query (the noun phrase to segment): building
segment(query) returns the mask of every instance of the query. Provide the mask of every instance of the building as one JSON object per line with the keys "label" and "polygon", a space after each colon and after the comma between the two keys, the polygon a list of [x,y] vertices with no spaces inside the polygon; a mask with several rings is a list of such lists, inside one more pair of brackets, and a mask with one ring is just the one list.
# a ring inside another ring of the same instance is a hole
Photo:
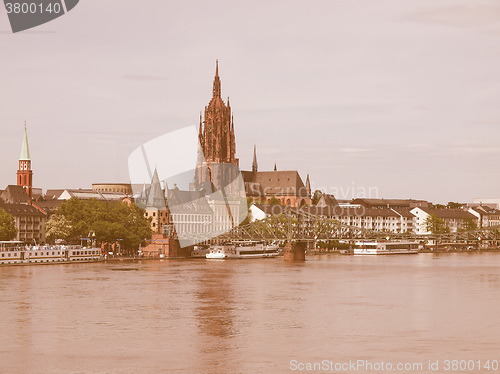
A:
{"label": "building", "polygon": [[130,183],[93,183],[92,186],[92,190],[100,192],[103,192],[108,193],[106,192],[117,193],[127,195],[131,195],[133,194],[132,187]]}
{"label": "building", "polygon": [[44,196],[44,198],[45,200],[58,199],[60,196],[65,190],[66,189],[50,189],[48,190],[47,190]]}
{"label": "building", "polygon": [[11,204],[30,204],[30,198],[24,186],[16,185],[8,185],[5,190],[0,193],[0,202]]}
{"label": "building", "polygon": [[254,155],[251,171],[241,171],[245,185],[245,190],[247,197],[251,198],[253,202],[262,202],[269,203],[272,198],[277,199],[280,204],[298,208],[307,205],[311,205],[311,188],[308,174],[305,184],[297,171],[293,170],[287,171],[278,171],[275,165],[274,171],[258,171],[258,166],[256,153],[256,149],[254,146]]}
{"label": "building", "polygon": [[415,229],[414,217],[408,210],[398,210],[390,208],[375,209],[360,207],[338,207],[341,209],[335,209],[335,214],[332,218],[337,220],[346,225],[372,230],[399,233],[413,233]]}
{"label": "building", "polygon": [[210,206],[207,198],[202,191],[184,191],[176,187],[167,191],[167,199],[171,212],[172,220],[175,224],[176,231],[179,238],[187,240],[197,236],[205,236],[214,231],[214,212]]}
{"label": "building", "polygon": [[33,196],[32,183],[32,178],[33,174],[32,170],[31,161],[28,142],[28,138],[27,134],[26,123],[25,123],[23,140],[19,160],[19,165],[17,173],[17,185],[23,187],[26,192],[28,196],[31,202]]}
{"label": "building", "polygon": [[249,208],[250,214],[251,212],[251,217],[250,221],[253,222],[257,220],[260,220],[268,218],[272,216],[279,215],[285,213],[289,207],[282,205],[272,205],[266,204],[252,203]]}
{"label": "building", "polygon": [[46,214],[42,212],[34,206],[25,204],[0,204],[0,209],[4,210],[13,216],[15,220],[15,225],[18,231],[15,240],[21,241],[28,244],[44,244],[46,239],[45,234],[45,230]]}
{"label": "building", "polygon": [[422,235],[432,234],[427,230],[426,223],[427,219],[432,216],[442,219],[451,233],[457,232],[467,227],[467,221],[479,224],[478,217],[465,210],[445,209],[433,209],[422,207],[417,207],[410,210],[410,211],[415,217],[415,233]]}
{"label": "building", "polygon": [[129,197],[129,195],[121,193],[115,192],[101,192],[90,189],[65,189],[59,196],[57,199],[60,200],[68,200],[74,197],[83,200],[93,199],[109,201],[123,201]]}
{"label": "building", "polygon": [[417,207],[427,208],[430,203],[424,200],[404,199],[381,199],[361,198],[357,198],[352,200],[351,204],[356,204],[362,206],[366,208],[375,209],[391,208],[402,209],[409,209]]}
{"label": "building", "polygon": [[500,210],[491,208],[488,206],[479,206],[475,207],[468,208],[468,212],[474,215],[477,219],[479,223],[479,227],[483,228],[496,226],[500,227]]}
{"label": "building", "polygon": [[150,219],[152,233],[163,233],[163,227],[170,224],[171,222],[169,211],[166,202],[165,192],[162,188],[157,171],[155,168],[151,182],[148,188],[145,186],[141,195],[135,198],[135,202],[137,205],[145,210],[145,217]]}
{"label": "building", "polygon": [[476,198],[472,200],[472,204],[469,204],[469,206],[485,206],[496,209],[500,209],[500,198]]}
{"label": "building", "polygon": [[242,192],[235,189],[227,188],[239,175],[239,161],[236,157],[236,149],[234,127],[234,121],[228,97],[226,105],[221,96],[221,83],[218,71],[218,62],[217,60],[215,76],[213,83],[213,95],[208,105],[204,110],[204,116],[200,115],[199,131],[198,138],[200,146],[196,168],[194,186],[190,189],[195,190],[205,189],[209,194],[215,190],[221,190],[226,189],[226,193],[238,194]]}
{"label": "building", "polygon": [[284,213],[288,211],[294,212],[298,211],[308,214],[305,216],[317,216],[338,221],[344,225],[352,226],[369,230],[382,231],[390,233],[415,233],[415,217],[408,209],[394,209],[390,208],[376,209],[368,209],[361,206],[357,207],[343,207],[332,203],[324,206],[304,206],[300,209],[281,205],[267,205],[254,203],[249,207],[252,215],[252,221],[259,220]]}

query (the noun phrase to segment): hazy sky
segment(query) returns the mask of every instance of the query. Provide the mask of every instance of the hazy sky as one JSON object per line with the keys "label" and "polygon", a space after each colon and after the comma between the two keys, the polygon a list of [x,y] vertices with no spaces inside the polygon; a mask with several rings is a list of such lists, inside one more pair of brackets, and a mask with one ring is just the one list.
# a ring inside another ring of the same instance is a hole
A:
{"label": "hazy sky", "polygon": [[496,0],[404,0],[246,1],[84,0],[67,15],[29,31],[12,34],[3,6],[0,13],[0,189],[15,182],[24,123],[27,119],[35,188],[90,187],[93,182],[128,182],[127,157],[140,144],[173,130],[198,123],[200,110],[210,101],[216,58],[219,62],[223,98],[229,96],[234,115],[238,157],[243,170],[251,167],[253,144],[257,145],[259,170],[272,170],[275,160],[279,169],[298,169],[304,180],[308,172],[314,187],[337,191],[338,198],[348,198],[367,189],[378,190],[378,197],[428,199],[435,202],[468,201],[475,197],[500,197],[500,3]]}

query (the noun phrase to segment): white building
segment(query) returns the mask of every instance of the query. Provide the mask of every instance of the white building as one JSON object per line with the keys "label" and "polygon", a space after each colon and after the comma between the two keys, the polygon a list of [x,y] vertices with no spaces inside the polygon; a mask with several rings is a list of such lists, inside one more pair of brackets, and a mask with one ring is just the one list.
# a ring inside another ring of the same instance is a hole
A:
{"label": "white building", "polygon": [[430,215],[443,219],[446,225],[449,229],[451,233],[457,232],[464,226],[464,221],[472,219],[478,225],[478,221],[477,217],[469,212],[463,210],[445,209],[433,209],[420,207],[416,207],[410,211],[416,218],[415,222],[416,228],[415,234],[425,235],[432,234],[427,230],[426,221]]}
{"label": "white building", "polygon": [[469,208],[468,212],[474,215],[477,219],[480,227],[485,227],[500,226],[500,210],[491,208],[487,206],[478,206],[476,207]]}

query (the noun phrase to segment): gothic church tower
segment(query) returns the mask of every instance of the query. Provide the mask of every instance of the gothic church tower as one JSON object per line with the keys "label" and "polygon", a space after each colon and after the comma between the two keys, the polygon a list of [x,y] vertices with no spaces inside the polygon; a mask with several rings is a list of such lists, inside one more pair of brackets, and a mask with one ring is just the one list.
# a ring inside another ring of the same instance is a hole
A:
{"label": "gothic church tower", "polygon": [[226,104],[221,97],[221,83],[218,71],[218,62],[217,60],[215,76],[213,83],[213,95],[209,103],[205,108],[204,113],[204,121],[200,113],[199,134],[199,138],[200,150],[202,153],[197,166],[195,179],[198,185],[206,188],[207,184],[211,184],[215,189],[219,190],[225,186],[236,177],[238,171],[239,161],[235,156],[236,150],[234,128],[234,120],[231,111],[229,97]]}

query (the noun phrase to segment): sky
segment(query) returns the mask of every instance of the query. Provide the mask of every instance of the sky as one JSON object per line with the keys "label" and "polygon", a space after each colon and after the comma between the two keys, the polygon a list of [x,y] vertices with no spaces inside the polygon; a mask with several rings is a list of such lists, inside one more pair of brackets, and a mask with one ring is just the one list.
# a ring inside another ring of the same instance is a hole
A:
{"label": "sky", "polygon": [[83,0],[69,13],[49,23],[13,35],[4,9],[0,7],[0,189],[15,181],[25,119],[27,124],[35,188],[90,188],[92,183],[129,182],[127,163],[128,155],[143,143],[174,130],[199,123],[199,114],[211,98],[216,58],[219,62],[223,99],[229,97],[234,116],[237,154],[242,170],[250,169],[254,143],[257,148],[259,170],[272,170],[276,162],[278,170],[298,170],[304,181],[308,172],[314,189],[326,190],[341,200],[359,196],[386,198],[417,198],[435,202],[470,201],[474,198],[500,198],[500,3],[495,0],[404,0],[246,1]]}

